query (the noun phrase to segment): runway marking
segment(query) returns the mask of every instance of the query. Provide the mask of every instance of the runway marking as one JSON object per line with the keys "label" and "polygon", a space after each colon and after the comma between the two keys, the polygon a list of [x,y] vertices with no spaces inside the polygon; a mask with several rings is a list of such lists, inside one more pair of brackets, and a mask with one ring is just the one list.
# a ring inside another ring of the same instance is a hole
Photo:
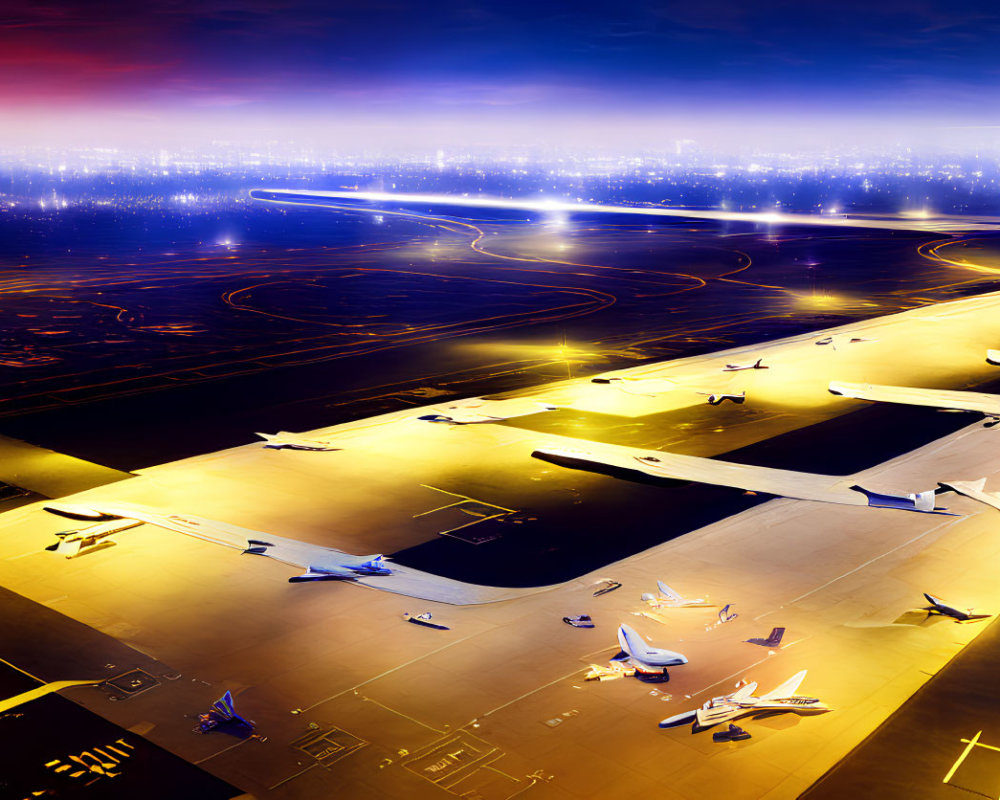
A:
{"label": "runway marking", "polygon": [[93,680],[75,681],[65,680],[52,682],[0,701],[0,712],[5,712],[36,699],[69,687],[101,684],[103,680]]}
{"label": "runway marking", "polygon": [[694,697],[738,676],[744,674],[755,666],[762,664],[770,658],[770,654],[758,660],[739,670],[701,689],[691,693],[690,697]]}
{"label": "runway marking", "polygon": [[962,739],[961,742],[967,743],[967,746],[946,775],[942,782],[947,784],[975,746],[977,746],[979,738],[983,731],[979,731],[971,740]]}
{"label": "runway marking", "polygon": [[320,766],[319,762],[315,762],[309,766],[289,776],[270,787],[268,790],[272,791],[277,788],[310,770]]}
{"label": "runway marking", "polygon": [[302,713],[308,712],[321,705],[338,698],[350,692],[355,692],[360,688],[415,663],[468,640],[479,634],[473,633],[416,657],[404,663],[383,672],[356,685],[343,690],[331,696],[316,702],[302,709]]}
{"label": "runway marking", "polygon": [[960,517],[942,523],[906,541],[850,570],[791,600],[786,604],[790,605],[826,588],[834,583],[855,573],[883,558],[943,528],[951,527],[969,517]]}
{"label": "runway marking", "polygon": [[201,764],[222,754],[242,745],[251,740],[249,736],[248,738],[241,740],[199,760],[191,762],[196,765]]}
{"label": "runway marking", "polygon": [[8,557],[4,560],[11,561],[16,560],[33,555],[36,555],[44,551],[35,550],[17,555]]}
{"label": "runway marking", "polygon": [[440,532],[438,535],[446,535],[451,536],[456,532],[465,528],[515,513],[517,510],[503,507],[496,504],[480,500],[458,493],[425,484],[420,484],[421,487],[446,494],[459,499],[443,506],[413,515],[414,519],[449,509],[456,509],[472,513],[463,507],[467,504],[477,505],[487,509],[494,509],[496,513],[482,515],[470,521]]}
{"label": "runway marking", "polygon": [[448,731],[439,729],[424,723],[409,715],[391,708],[369,697],[361,695],[362,702],[370,702],[392,713],[404,718],[430,730],[443,735]]}
{"label": "runway marking", "polygon": [[[559,677],[545,684],[527,692],[507,702],[488,711],[476,718],[478,720],[489,716],[515,703],[557,683],[572,677],[580,672],[580,668],[576,668],[571,672],[565,675]],[[466,727],[463,724],[462,728]]]}

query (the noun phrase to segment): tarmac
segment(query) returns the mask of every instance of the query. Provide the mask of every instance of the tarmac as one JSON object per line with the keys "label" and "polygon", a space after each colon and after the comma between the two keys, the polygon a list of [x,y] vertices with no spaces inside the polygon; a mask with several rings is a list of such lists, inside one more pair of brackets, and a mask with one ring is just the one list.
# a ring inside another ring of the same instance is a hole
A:
{"label": "tarmac", "polygon": [[[459,607],[344,583],[290,584],[291,567],[147,524],[119,535],[113,547],[69,560],[43,549],[72,524],[31,504],[0,514],[0,585],[79,623],[45,639],[4,645],[52,680],[81,678],[71,653],[86,640],[88,658],[115,663],[123,644],[179,678],[115,704],[86,687],[65,688],[62,695],[257,797],[468,797],[613,798],[653,792],[659,798],[786,798],[798,796],[844,757],[984,629],[982,625],[925,624],[922,592],[928,591],[958,607],[1000,608],[993,565],[1000,552],[997,510],[967,497],[944,493],[937,500],[957,517],[787,499],[775,499],[565,583]],[[452,426],[416,420],[416,409],[306,434],[311,438],[335,436],[340,452],[271,451],[254,444],[140,471],[136,477],[63,498],[67,503],[140,503],[356,554],[389,552],[440,536],[467,509],[521,509],[563,492],[614,491],[618,478],[569,470],[530,457],[551,435],[528,427],[545,413],[498,424]],[[857,324],[833,333],[877,339],[831,350],[811,336],[633,370],[627,377],[668,379],[690,389],[646,398],[582,379],[533,391],[533,397],[565,407],[635,418],[705,402],[696,391],[722,383],[768,403],[808,409],[808,413],[775,415],[773,424],[713,436],[701,429],[692,448],[707,456],[859,406],[825,391],[830,379],[955,389],[998,377],[984,352],[1000,338],[1000,295],[987,295]],[[685,728],[660,731],[656,722],[728,691],[743,677],[768,688],[807,668],[803,689],[835,709],[812,719],[786,715],[742,722],[752,739],[723,745]],[[986,477],[986,490],[1000,489],[995,430],[977,423],[855,476],[875,486],[920,489]],[[622,621],[690,660],[662,684],[583,681],[589,663],[605,663],[618,650],[614,630]],[[187,715],[204,709],[228,688],[267,742],[194,734]],[[652,610],[639,599],[659,578],[687,595],[733,606],[739,617],[720,625],[716,608]],[[744,641],[786,626],[784,645],[773,652]],[[402,613],[429,610],[448,631],[405,624]],[[725,362],[761,358],[772,369],[722,374]],[[581,631],[561,623],[563,615],[590,613],[598,627]],[[594,598],[592,583],[607,576],[623,583],[616,591]],[[581,548],[590,537],[617,533],[581,529]],[[905,796],[893,783],[879,796]]]}

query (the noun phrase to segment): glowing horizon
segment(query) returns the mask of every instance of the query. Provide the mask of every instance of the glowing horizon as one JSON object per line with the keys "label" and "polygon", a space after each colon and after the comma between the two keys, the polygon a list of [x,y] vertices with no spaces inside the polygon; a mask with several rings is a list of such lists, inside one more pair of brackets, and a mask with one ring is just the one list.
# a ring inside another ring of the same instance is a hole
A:
{"label": "glowing horizon", "polygon": [[[879,215],[817,214],[790,213],[774,210],[752,212],[648,206],[629,206],[566,201],[553,198],[507,198],[488,196],[467,196],[425,193],[397,193],[393,192],[302,190],[261,188],[250,190],[249,196],[256,201],[263,202],[321,206],[321,204],[304,203],[294,198],[348,200],[381,203],[436,205],[474,208],[520,210],[557,214],[578,212],[702,219],[727,222],[744,222],[767,225],[799,225],[935,232],[962,230],[1000,230],[1000,217],[961,218],[903,213],[896,216]],[[283,200],[257,196],[261,192],[288,198]],[[378,212],[378,209],[358,207],[362,211]]]}

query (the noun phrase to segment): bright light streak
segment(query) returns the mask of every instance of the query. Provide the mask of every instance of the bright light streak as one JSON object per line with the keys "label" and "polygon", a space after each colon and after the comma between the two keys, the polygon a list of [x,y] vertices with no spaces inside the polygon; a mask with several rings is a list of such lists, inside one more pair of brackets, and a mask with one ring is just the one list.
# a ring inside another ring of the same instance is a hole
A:
{"label": "bright light streak", "polygon": [[526,210],[549,214],[579,212],[691,218],[759,224],[807,225],[818,226],[930,231],[979,230],[1000,230],[1000,224],[994,219],[917,218],[907,215],[873,218],[775,212],[740,212],[706,209],[670,208],[651,206],[625,206],[562,201],[551,198],[506,198],[483,196],[472,197],[429,193],[400,193],[369,191],[339,191],[272,189],[251,189],[250,198],[266,202],[293,203],[321,199],[401,204],[437,205],[459,207]]}

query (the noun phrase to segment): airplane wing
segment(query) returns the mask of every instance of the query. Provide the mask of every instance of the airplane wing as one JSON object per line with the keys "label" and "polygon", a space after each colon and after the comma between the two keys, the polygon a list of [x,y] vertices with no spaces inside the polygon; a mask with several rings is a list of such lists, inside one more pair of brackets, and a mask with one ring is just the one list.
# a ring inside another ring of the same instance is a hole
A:
{"label": "airplane wing", "polygon": [[832,394],[864,400],[977,412],[991,416],[1000,416],[1000,395],[966,391],[960,391],[868,384],[845,383],[833,381],[829,384],[828,389]]}
{"label": "airplane wing", "polygon": [[760,700],[775,700],[787,698],[795,695],[807,674],[807,670],[802,670],[780,685],[773,690],[761,696]]}
{"label": "airplane wing", "polygon": [[939,485],[944,489],[949,489],[978,501],[994,507],[1000,510],[1000,494],[993,492],[989,492],[985,491],[985,480],[987,479],[983,478],[977,481],[970,481],[966,482],[958,481],[939,481]]}
{"label": "airplane wing", "polygon": [[741,687],[731,695],[729,699],[733,702],[742,702],[753,695],[758,686],[758,682],[751,682]]}

